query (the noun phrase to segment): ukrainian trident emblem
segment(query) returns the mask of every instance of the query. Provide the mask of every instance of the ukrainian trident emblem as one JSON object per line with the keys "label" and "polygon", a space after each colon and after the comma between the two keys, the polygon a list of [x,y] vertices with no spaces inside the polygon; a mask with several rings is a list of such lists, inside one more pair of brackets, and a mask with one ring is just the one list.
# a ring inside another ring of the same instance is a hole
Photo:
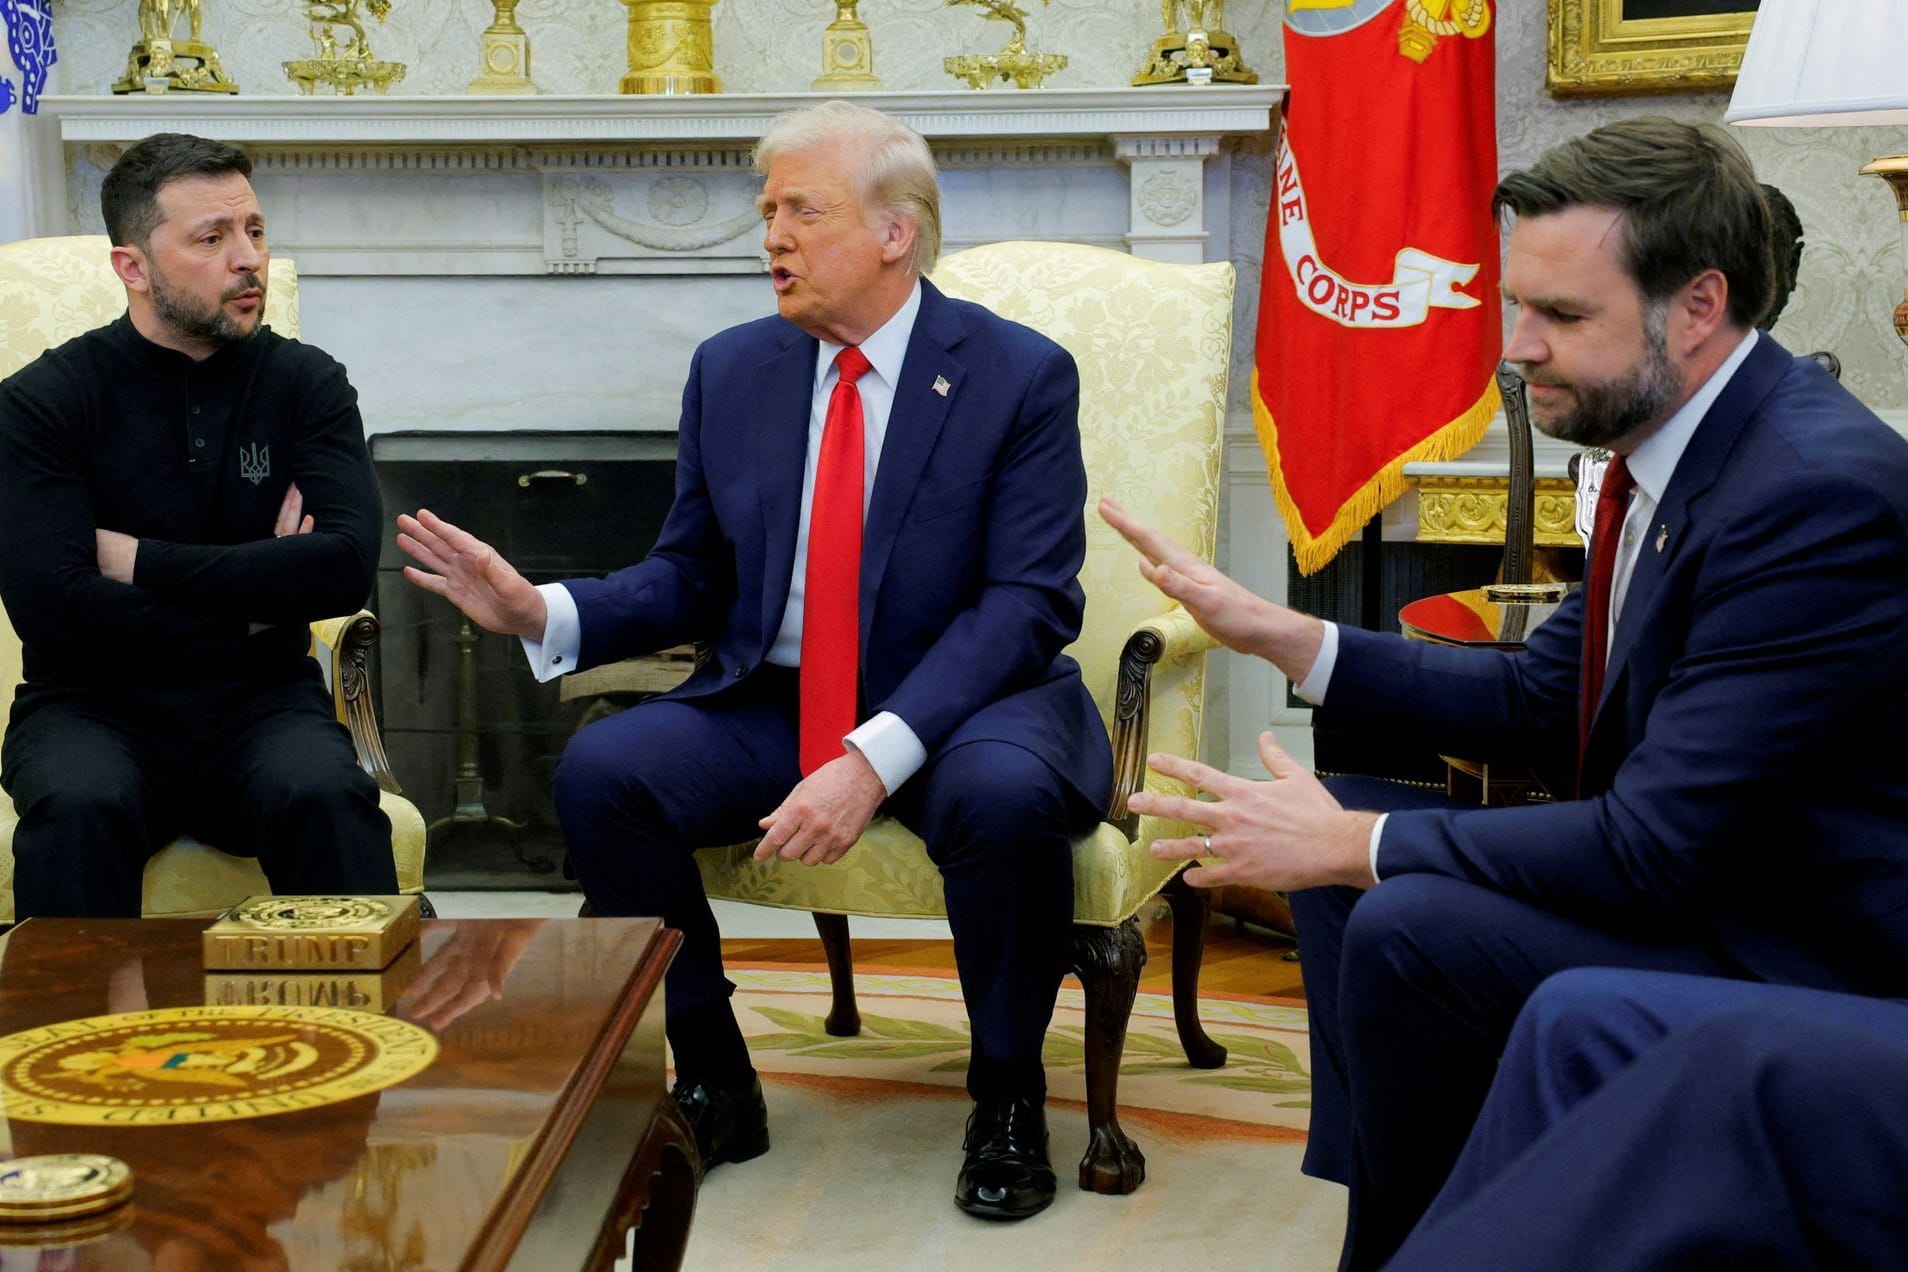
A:
{"label": "ukrainian trident emblem", "polygon": [[269,447],[255,443],[249,448],[241,448],[239,452],[239,463],[241,476],[256,486],[270,475],[270,464]]}

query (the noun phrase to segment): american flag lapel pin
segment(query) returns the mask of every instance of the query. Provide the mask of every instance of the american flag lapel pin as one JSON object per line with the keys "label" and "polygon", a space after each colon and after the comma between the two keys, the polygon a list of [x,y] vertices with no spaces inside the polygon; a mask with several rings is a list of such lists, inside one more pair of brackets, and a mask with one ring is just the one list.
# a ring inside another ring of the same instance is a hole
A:
{"label": "american flag lapel pin", "polygon": [[943,398],[947,397],[951,386],[948,380],[943,376],[937,375],[932,386],[934,392]]}

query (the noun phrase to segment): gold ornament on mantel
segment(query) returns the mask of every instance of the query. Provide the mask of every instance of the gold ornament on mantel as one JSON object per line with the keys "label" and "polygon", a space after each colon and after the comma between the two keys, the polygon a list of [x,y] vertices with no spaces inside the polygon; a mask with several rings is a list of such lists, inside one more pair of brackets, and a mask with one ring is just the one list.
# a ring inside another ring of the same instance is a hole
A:
{"label": "gold ornament on mantel", "polygon": [[[140,0],[138,9],[141,37],[131,48],[125,75],[110,89],[115,95],[140,92],[159,93],[168,91],[238,93],[240,87],[223,73],[216,49],[203,41],[201,0]],[[174,38],[173,31],[182,17],[186,21],[189,38]]]}
{"label": "gold ornament on mantel", "polygon": [[467,87],[468,95],[520,95],[535,94],[539,91],[530,78],[530,51],[527,34],[515,21],[515,11],[520,0],[493,0],[493,22],[480,36],[480,72]]}
{"label": "gold ornament on mantel", "polygon": [[836,20],[825,29],[822,46],[823,74],[812,82],[811,88],[816,91],[877,91],[882,86],[873,73],[872,45],[869,30],[858,18],[855,0],[836,0]]}
{"label": "gold ornament on mantel", "polygon": [[[1235,38],[1224,30],[1224,0],[1161,0],[1164,34],[1156,39],[1143,69],[1131,81],[1134,86],[1180,83],[1207,84],[1216,82],[1256,84],[1259,77],[1242,63]],[[1180,16],[1183,9],[1185,21],[1182,27]]]}
{"label": "gold ornament on mantel", "polygon": [[998,53],[960,55],[944,58],[944,71],[976,89],[988,88],[995,80],[1009,80],[1018,88],[1038,88],[1048,75],[1065,68],[1069,59],[1065,55],[1030,53],[1025,47],[1027,13],[1010,0],[946,0],[949,7],[972,4],[982,8],[986,19],[1011,22],[1015,33]]}
{"label": "gold ornament on mantel", "polygon": [[373,59],[361,17],[366,10],[381,23],[387,19],[392,7],[392,0],[305,0],[304,9],[309,35],[318,54],[313,58],[284,62],[285,73],[308,95],[324,84],[340,95],[354,95],[359,88],[369,87],[381,93],[403,77],[407,69],[404,64]]}
{"label": "gold ornament on mantel", "polygon": [[716,0],[622,0],[628,10],[627,58],[629,70],[618,85],[622,94],[714,94],[722,90],[713,68],[713,42],[711,12]]}

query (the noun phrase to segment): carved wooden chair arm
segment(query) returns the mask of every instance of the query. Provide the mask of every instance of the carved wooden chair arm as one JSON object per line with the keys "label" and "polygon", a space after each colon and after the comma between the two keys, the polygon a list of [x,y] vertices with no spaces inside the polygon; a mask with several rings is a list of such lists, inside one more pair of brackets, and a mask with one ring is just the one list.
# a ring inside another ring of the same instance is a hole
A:
{"label": "carved wooden chair arm", "polygon": [[381,631],[379,622],[368,610],[353,615],[322,620],[312,623],[312,655],[328,666],[335,713],[350,733],[359,765],[376,780],[380,788],[393,794],[403,793],[386,758],[372,702],[369,657]]}
{"label": "carved wooden chair arm", "polygon": [[1149,741],[1150,686],[1153,667],[1162,662],[1170,663],[1193,657],[1218,646],[1216,641],[1200,627],[1184,609],[1176,607],[1138,625],[1125,643],[1120,659],[1112,735],[1114,778],[1106,819],[1130,837],[1137,833],[1138,816],[1128,811],[1128,798],[1144,787]]}

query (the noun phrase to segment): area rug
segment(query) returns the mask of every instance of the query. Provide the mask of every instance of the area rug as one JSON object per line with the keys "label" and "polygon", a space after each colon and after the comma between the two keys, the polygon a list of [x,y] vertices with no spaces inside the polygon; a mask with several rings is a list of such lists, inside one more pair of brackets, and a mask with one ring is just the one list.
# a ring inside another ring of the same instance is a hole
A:
{"label": "area rug", "polygon": [[1073,1186],[1086,1141],[1082,994],[1063,989],[1046,1053],[1052,1151],[1062,1190],[1049,1212],[1020,1224],[992,1224],[960,1214],[951,1200],[968,1100],[962,1087],[969,1037],[958,985],[951,975],[859,967],[855,979],[864,1028],[858,1038],[833,1038],[822,1027],[830,1000],[825,968],[731,967],[737,1011],[767,1092],[774,1150],[756,1161],[716,1168],[703,1184],[685,1266],[695,1272],[735,1269],[975,1269],[1164,1268],[1190,1262],[1209,1269],[1325,1269],[1334,1266],[1344,1217],[1344,1191],[1298,1174],[1310,1089],[1304,1008],[1291,1003],[1235,997],[1202,997],[1201,1014],[1209,1033],[1231,1052],[1223,1069],[1193,1070],[1179,1049],[1168,996],[1140,994],[1129,1028],[1119,1092],[1121,1123],[1146,1154],[1148,1179],[1135,1194],[1109,1198]]}

